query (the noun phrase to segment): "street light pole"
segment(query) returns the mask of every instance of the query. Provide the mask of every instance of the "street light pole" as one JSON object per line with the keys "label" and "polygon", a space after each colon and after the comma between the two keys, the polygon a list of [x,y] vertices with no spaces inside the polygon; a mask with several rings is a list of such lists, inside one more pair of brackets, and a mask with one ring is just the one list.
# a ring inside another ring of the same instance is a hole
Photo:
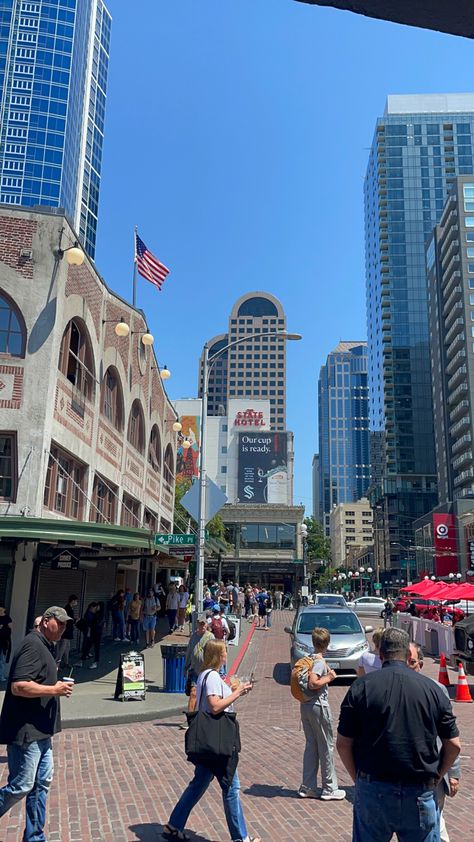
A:
{"label": "street light pole", "polygon": [[193,628],[195,628],[197,616],[202,609],[205,559],[206,496],[206,486],[207,482],[206,469],[207,406],[208,398],[209,374],[214,361],[229,349],[244,342],[251,340],[273,337],[296,341],[302,338],[300,334],[283,331],[269,331],[256,334],[248,334],[233,341],[221,348],[209,358],[209,347],[207,342],[204,346],[203,353],[202,387],[200,429],[200,457],[199,480],[198,513],[198,538],[196,558],[195,605],[195,612],[193,620]]}

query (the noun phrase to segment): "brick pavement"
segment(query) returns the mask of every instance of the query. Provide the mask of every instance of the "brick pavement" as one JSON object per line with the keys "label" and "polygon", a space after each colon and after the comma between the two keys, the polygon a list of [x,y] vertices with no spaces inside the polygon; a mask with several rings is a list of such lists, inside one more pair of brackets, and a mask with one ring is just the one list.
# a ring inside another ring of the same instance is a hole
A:
{"label": "brick pavement", "polygon": [[[48,842],[151,842],[160,838],[162,825],[193,771],[183,754],[183,731],[178,729],[182,717],[157,722],[65,731],[55,739],[56,771],[48,808]],[[250,834],[260,834],[265,841],[292,842],[296,839],[327,838],[335,842],[349,842],[351,835],[351,803],[353,789],[337,758],[336,762],[340,783],[348,792],[348,801],[331,803],[298,799],[296,793],[300,780],[304,739],[299,727],[298,706],[289,693],[288,638],[282,627],[293,618],[290,612],[275,613],[274,627],[271,631],[257,630],[241,668],[242,673],[254,669],[257,680],[253,692],[239,702],[243,748],[239,769],[243,791],[242,800]],[[472,796],[474,782],[474,705],[457,705],[456,709],[463,743],[463,779],[461,791],[455,799],[448,799],[445,814],[452,841],[473,842]],[[191,815],[188,826],[193,842],[223,842],[228,838],[218,786],[214,783]],[[0,821],[0,842],[19,842],[23,825],[24,807],[19,805]],[[334,720],[347,687],[333,684],[330,690]],[[437,676],[437,666],[428,658],[426,672]],[[6,779],[6,767],[2,765],[1,784]]]}

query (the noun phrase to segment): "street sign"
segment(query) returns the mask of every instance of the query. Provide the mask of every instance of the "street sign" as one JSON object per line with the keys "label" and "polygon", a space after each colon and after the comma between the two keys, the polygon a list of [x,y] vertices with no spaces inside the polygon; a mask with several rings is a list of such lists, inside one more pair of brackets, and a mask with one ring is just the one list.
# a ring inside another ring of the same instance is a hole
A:
{"label": "street sign", "polygon": [[195,544],[196,536],[193,534],[177,534],[157,533],[155,536],[155,545],[160,546],[187,546]]}
{"label": "street sign", "polygon": [[[229,499],[220,489],[208,476],[206,476],[205,499],[205,506],[204,519],[207,524]],[[199,497],[199,483],[196,481],[181,499],[180,503],[196,522],[198,519]]]}
{"label": "street sign", "polygon": [[291,560],[291,563],[298,564],[302,564],[304,563],[303,559],[297,558],[295,558]]}
{"label": "street sign", "polygon": [[380,583],[374,583],[374,589],[377,590],[381,590],[382,586]]}

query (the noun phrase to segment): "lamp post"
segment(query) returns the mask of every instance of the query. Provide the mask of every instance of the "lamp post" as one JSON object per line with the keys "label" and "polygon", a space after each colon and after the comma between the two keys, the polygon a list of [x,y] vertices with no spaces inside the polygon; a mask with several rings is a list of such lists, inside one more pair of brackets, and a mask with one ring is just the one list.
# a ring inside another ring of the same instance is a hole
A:
{"label": "lamp post", "polygon": [[203,591],[206,514],[205,510],[206,492],[206,451],[208,390],[210,370],[216,359],[231,348],[242,343],[270,337],[283,338],[288,341],[296,341],[302,338],[300,334],[283,331],[267,331],[256,334],[247,334],[227,344],[209,358],[209,344],[205,344],[203,350],[203,370],[200,427],[201,431],[200,454],[198,512],[198,542],[196,548],[196,574],[195,597],[195,618],[202,609]]}
{"label": "lamp post", "polygon": [[[307,560],[307,546],[308,530],[307,525],[303,522],[300,528],[300,534],[302,542],[303,568],[303,586],[308,586]],[[307,597],[309,598],[309,587]],[[303,597],[303,603],[305,605]]]}

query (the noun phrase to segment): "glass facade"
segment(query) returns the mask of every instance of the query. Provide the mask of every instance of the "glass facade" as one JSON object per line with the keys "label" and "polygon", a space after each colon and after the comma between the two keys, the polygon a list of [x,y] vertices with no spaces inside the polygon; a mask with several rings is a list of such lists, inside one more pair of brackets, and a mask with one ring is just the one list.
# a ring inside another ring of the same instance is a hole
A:
{"label": "glass facade", "polygon": [[367,346],[365,342],[342,342],[328,356],[326,363],[321,369],[318,385],[319,442],[319,520],[324,525],[326,536],[330,533],[329,516],[334,505],[356,501],[366,494],[370,481],[368,388],[367,367]]}
{"label": "glass facade", "polygon": [[369,360],[370,419],[373,472],[371,502],[384,510],[385,556],[387,566],[397,570],[413,539],[413,521],[431,509],[437,502],[425,247],[441,215],[449,188],[457,174],[468,174],[473,172],[474,94],[451,95],[389,96],[384,116],[377,121],[364,187],[365,213],[367,316]]}
{"label": "glass facade", "polygon": [[42,0],[38,2],[0,0],[0,201],[10,205],[63,207],[92,259],[95,252],[111,24],[111,17],[102,0]]}

